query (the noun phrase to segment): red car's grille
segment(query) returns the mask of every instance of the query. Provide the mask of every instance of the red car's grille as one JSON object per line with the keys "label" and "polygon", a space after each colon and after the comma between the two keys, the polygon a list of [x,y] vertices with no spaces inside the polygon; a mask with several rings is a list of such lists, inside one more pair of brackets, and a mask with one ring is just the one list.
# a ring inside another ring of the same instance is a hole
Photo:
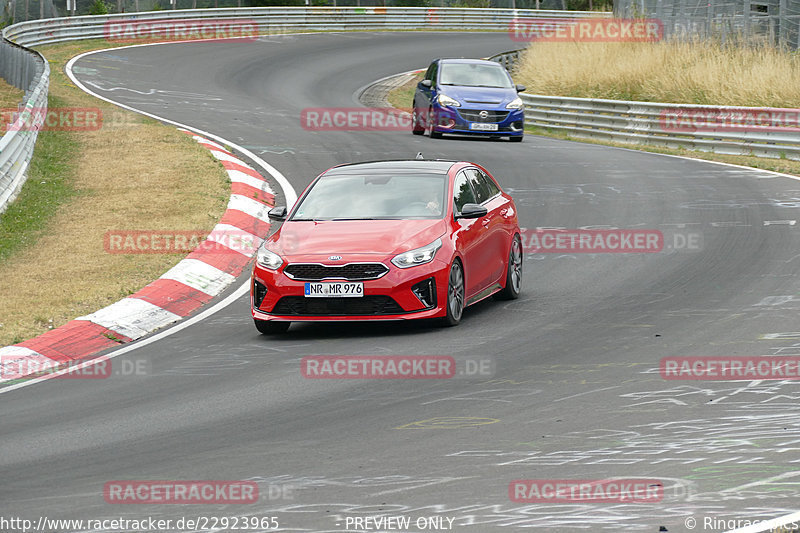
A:
{"label": "red car's grille", "polygon": [[344,279],[353,281],[364,280],[370,280],[379,278],[389,271],[388,267],[381,263],[350,263],[339,266],[326,265],[313,263],[296,263],[285,266],[284,273],[290,278],[303,281],[319,281],[327,279]]}
{"label": "red car's grille", "polygon": [[270,314],[284,316],[357,316],[402,314],[406,312],[390,297],[386,296],[373,295],[356,298],[306,298],[302,296],[287,296],[280,299]]}

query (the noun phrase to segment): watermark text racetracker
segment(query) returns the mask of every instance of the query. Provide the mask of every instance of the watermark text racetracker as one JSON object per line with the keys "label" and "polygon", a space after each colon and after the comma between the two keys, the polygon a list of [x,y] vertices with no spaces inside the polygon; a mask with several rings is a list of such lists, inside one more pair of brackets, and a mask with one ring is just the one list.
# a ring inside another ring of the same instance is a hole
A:
{"label": "watermark text racetracker", "polygon": [[205,230],[108,230],[104,236],[104,248],[107,253],[114,254],[168,254],[172,253],[185,254],[196,250],[205,252],[222,253],[242,253],[248,255],[254,254],[261,242],[260,238],[244,230],[230,229],[228,230],[215,230],[211,233]]}
{"label": "watermark text racetracker", "polygon": [[654,42],[662,40],[664,32],[663,22],[659,19],[627,19],[605,18],[572,19],[562,18],[537,18],[513,19],[509,26],[509,35],[512,40],[519,42],[533,41],[542,42]]}
{"label": "watermark text racetracker", "polygon": [[697,132],[755,132],[797,134],[800,130],[800,109],[767,108],[725,107],[694,107],[687,106],[661,110],[659,123],[662,130],[666,132],[686,133]]}
{"label": "watermark text racetracker", "polygon": [[522,503],[573,503],[580,502],[603,503],[654,503],[661,502],[664,497],[663,482],[653,479],[616,479],[594,480],[540,479],[530,479],[528,480],[515,480],[509,483],[508,492],[511,501]]}
{"label": "watermark text racetracker", "polygon": [[744,380],[748,381],[757,380],[800,380],[800,357],[796,356],[708,356],[704,357],[665,357],[660,360],[660,373],[662,378],[666,380],[708,380],[729,381]]}
{"label": "watermark text racetracker", "polygon": [[301,111],[300,122],[303,129],[311,131],[369,131],[408,132],[412,125],[412,115],[409,109],[366,107],[342,108],[306,108]]}
{"label": "watermark text racetracker", "polygon": [[104,24],[104,35],[106,40],[116,43],[202,40],[256,40],[259,36],[259,26],[257,21],[246,19],[132,19],[109,21]]}

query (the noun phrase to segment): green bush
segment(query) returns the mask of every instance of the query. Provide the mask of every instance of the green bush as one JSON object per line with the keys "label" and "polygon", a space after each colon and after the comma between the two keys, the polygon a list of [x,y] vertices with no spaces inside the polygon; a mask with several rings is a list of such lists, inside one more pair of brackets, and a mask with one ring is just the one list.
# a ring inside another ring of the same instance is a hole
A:
{"label": "green bush", "polygon": [[89,10],[89,15],[104,15],[109,13],[108,7],[103,0],[95,0],[91,6]]}

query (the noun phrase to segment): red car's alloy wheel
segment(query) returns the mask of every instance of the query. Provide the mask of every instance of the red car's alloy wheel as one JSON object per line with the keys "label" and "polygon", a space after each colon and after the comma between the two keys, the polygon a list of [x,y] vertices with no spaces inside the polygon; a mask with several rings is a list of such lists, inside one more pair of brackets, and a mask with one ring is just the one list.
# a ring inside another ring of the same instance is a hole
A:
{"label": "red car's alloy wheel", "polygon": [[463,271],[460,261],[455,259],[450,269],[448,285],[447,312],[444,321],[446,325],[455,325],[459,323],[463,313],[465,298],[465,289]]}

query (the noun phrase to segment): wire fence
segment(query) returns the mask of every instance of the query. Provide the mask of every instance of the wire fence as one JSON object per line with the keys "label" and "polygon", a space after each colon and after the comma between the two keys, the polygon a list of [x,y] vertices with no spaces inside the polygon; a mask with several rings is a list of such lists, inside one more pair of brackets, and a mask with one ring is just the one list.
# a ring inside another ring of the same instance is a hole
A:
{"label": "wire fence", "polygon": [[797,50],[800,25],[800,0],[741,0],[735,1],[709,0],[617,0],[613,3],[615,16],[626,18],[639,17],[650,17],[662,20],[664,27],[664,37],[668,39],[715,39],[722,42],[735,41],[753,43],[765,43]]}

